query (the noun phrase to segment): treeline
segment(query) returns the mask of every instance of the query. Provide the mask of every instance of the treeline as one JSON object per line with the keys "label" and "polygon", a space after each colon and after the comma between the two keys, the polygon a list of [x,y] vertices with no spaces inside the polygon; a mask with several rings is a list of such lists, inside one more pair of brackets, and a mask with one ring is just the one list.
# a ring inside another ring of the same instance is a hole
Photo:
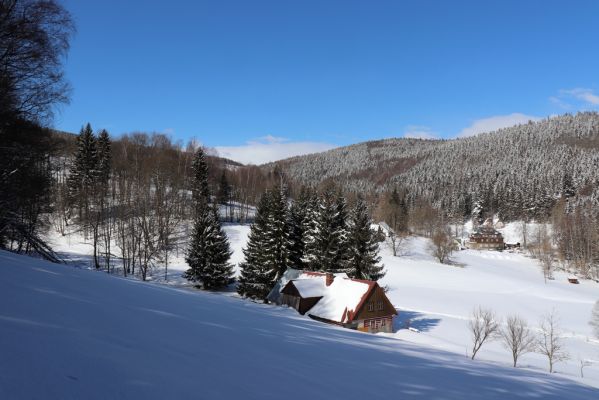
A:
{"label": "treeline", "polygon": [[[72,136],[58,133],[55,140],[61,140],[63,151],[53,158],[54,176],[52,196],[53,213],[51,219],[56,230],[64,235],[76,228],[93,244],[93,266],[111,271],[116,257],[124,275],[137,273],[144,281],[158,263],[165,266],[165,279],[168,273],[169,255],[184,251],[190,228],[189,223],[195,215],[196,208],[192,194],[195,183],[194,160],[198,151],[192,142],[184,148],[165,135],[136,133],[112,140],[105,129],[95,133],[88,123],[77,137],[75,146],[69,145]],[[212,200],[218,204],[217,218],[233,222],[248,222],[254,217],[251,203],[262,185],[268,184],[268,179],[261,175],[252,175],[259,170],[241,172],[216,157],[205,156],[206,184]],[[235,185],[239,181],[252,183],[246,187]]]}
{"label": "treeline", "polygon": [[345,198],[340,191],[329,188],[320,193],[309,189],[302,189],[296,201],[289,203],[286,186],[278,186],[265,192],[258,203],[255,222],[252,226],[247,246],[244,250],[245,260],[241,265],[241,274],[238,291],[243,296],[264,301],[276,282],[288,268],[336,273],[345,273],[352,278],[377,280],[384,276],[384,266],[380,264],[381,259],[378,255],[378,243],[381,239],[377,232],[371,229],[371,219],[364,201],[359,197],[352,208],[348,209]]}

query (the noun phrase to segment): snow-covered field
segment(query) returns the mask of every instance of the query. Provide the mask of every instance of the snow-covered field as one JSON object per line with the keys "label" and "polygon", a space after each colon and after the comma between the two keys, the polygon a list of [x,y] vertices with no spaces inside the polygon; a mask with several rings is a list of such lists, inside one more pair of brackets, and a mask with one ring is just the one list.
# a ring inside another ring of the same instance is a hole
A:
{"label": "snow-covered field", "polygon": [[199,399],[280,399],[390,398],[413,399],[594,399],[599,397],[599,390],[562,377],[525,369],[514,369],[495,363],[472,361],[462,355],[404,341],[325,325],[300,316],[290,309],[258,304],[220,295],[119,278],[105,274],[37,260],[0,251],[0,399]]}
{"label": "snow-covered field", "polygon": [[[173,352],[174,362],[183,364],[174,369],[184,376],[169,378],[183,381],[196,375],[185,368],[193,364],[192,355],[185,356],[177,346],[187,335],[170,327],[180,313],[185,314],[185,323],[193,324],[196,345],[212,340],[216,330],[232,331],[230,339],[235,350],[229,353],[222,341],[217,343],[234,365],[240,356],[248,369],[244,374],[258,377],[253,361],[244,359],[259,357],[255,343],[268,347],[265,337],[276,341],[273,359],[265,358],[263,368],[274,368],[280,372],[268,371],[280,380],[282,376],[296,381],[293,392],[306,381],[319,391],[324,390],[321,383],[312,382],[318,378],[332,379],[342,387],[352,382],[350,369],[369,370],[368,375],[383,375],[373,380],[385,389],[380,394],[401,393],[428,398],[468,398],[463,390],[474,387],[490,398],[511,398],[519,384],[532,388],[519,387],[519,395],[562,398],[577,398],[560,392],[565,385],[578,394],[580,384],[599,387],[599,341],[593,338],[588,322],[593,304],[599,297],[599,283],[583,281],[578,285],[568,284],[565,273],[556,272],[554,280],[545,282],[537,261],[519,253],[467,250],[454,253],[454,265],[439,264],[428,252],[428,239],[413,237],[407,241],[400,257],[394,257],[384,243],[380,250],[388,273],[379,283],[389,289],[387,294],[400,313],[395,323],[396,333],[372,335],[339,330],[298,315],[292,310],[260,305],[218,294],[192,293],[180,274],[186,269],[183,249],[170,261],[168,282],[164,281],[164,269],[156,268],[152,284],[143,284],[135,280],[114,279],[122,292],[122,300],[112,299],[113,290],[104,273],[93,273],[51,265],[30,268],[38,283],[20,282],[27,277],[3,277],[2,282],[15,290],[16,286],[33,291],[32,300],[24,303],[46,305],[47,297],[74,298],[79,311],[84,312],[83,304],[89,302],[101,307],[102,292],[93,299],[87,299],[77,288],[77,294],[71,294],[68,282],[58,289],[46,286],[44,279],[54,282],[54,274],[36,272],[60,270],[62,275],[85,280],[90,287],[84,290],[96,293],[93,284],[104,285],[111,298],[101,316],[106,319],[113,312],[108,304],[122,303],[122,313],[138,312],[143,316],[151,315],[169,326],[118,327],[123,335],[108,333],[109,343],[104,343],[94,334],[100,346],[114,346],[113,339],[122,337],[142,340],[136,351],[139,357],[147,343],[153,352],[162,347]],[[477,305],[492,309],[504,320],[507,315],[519,314],[536,330],[541,316],[554,311],[559,317],[569,360],[556,364],[556,374],[546,374],[547,359],[538,354],[525,354],[519,361],[519,369],[512,369],[510,353],[497,341],[485,344],[472,363],[467,356],[471,350],[471,340],[467,325],[472,311]],[[91,246],[75,233],[64,237],[53,235],[50,240],[60,254],[79,266],[90,265]],[[223,226],[231,242],[233,264],[241,262],[250,226],[230,224]],[[0,325],[9,327],[24,318],[22,329],[32,329],[38,318],[20,317],[21,309],[7,307],[17,301],[10,299],[2,305],[8,318],[0,317]],[[151,298],[159,292],[176,303],[190,301],[183,311],[160,307],[161,300]],[[204,349],[196,374],[202,376],[217,356]],[[168,328],[168,338],[153,338],[163,346],[151,346],[141,331],[160,332]],[[310,347],[298,362],[298,348],[282,350],[280,341]],[[38,265],[38,261],[29,262],[5,254],[1,264],[10,263]],[[518,241],[518,226],[508,225],[503,232],[513,241]],[[453,386],[445,378],[458,371],[463,384]],[[419,374],[405,370],[407,362],[431,376],[426,380]],[[501,383],[487,382],[493,370],[501,371]],[[332,377],[319,371],[323,363],[336,371]],[[195,302],[208,302],[214,310],[207,311]],[[312,363],[318,366],[313,373],[301,370]],[[127,317],[117,313],[115,323],[123,324]],[[331,345],[336,349],[331,359],[324,360]],[[149,387],[153,387],[153,378],[139,378]],[[95,331],[83,321],[80,328],[85,331]],[[580,377],[580,363],[585,361],[584,378]],[[62,318],[72,311],[54,310]],[[134,288],[140,294],[124,293],[125,288]],[[391,381],[384,368],[397,373]],[[41,326],[55,326],[54,322],[45,319]],[[102,361],[108,365],[112,356],[102,356]],[[368,348],[375,352],[370,357],[363,354]],[[250,384],[244,376],[240,388]],[[579,398],[599,398],[599,391],[590,396]],[[546,386],[542,395],[536,385]],[[228,310],[221,313],[215,309],[222,307]],[[420,332],[406,329],[408,325]],[[355,387],[352,392],[363,393]],[[359,357],[367,357],[364,364]],[[164,288],[165,283],[175,288]],[[223,364],[216,368],[229,368]]]}
{"label": "snow-covered field", "polygon": [[[570,360],[556,365],[557,374],[580,380],[580,360],[595,361],[593,365],[584,367],[585,383],[599,387],[599,340],[593,338],[589,321],[593,305],[599,297],[599,283],[583,281],[578,286],[567,282],[567,273],[555,272],[555,280],[545,282],[537,261],[520,254],[507,252],[466,250],[455,253],[453,259],[456,265],[444,265],[437,262],[427,251],[428,239],[415,237],[410,239],[406,247],[406,255],[394,258],[388,249],[382,248],[383,261],[387,268],[387,275],[379,282],[389,288],[388,297],[401,312],[396,324],[398,331],[391,336],[449,351],[466,356],[471,350],[471,342],[468,329],[468,321],[473,308],[480,306],[494,310],[502,319],[511,314],[517,314],[526,319],[533,329],[537,329],[540,317],[555,311],[559,318]],[[477,355],[477,359],[494,361],[504,365],[510,365],[511,354],[497,341],[485,344]],[[547,359],[543,356],[531,353],[523,356],[519,362],[520,366],[546,371]],[[405,329],[407,319],[420,333]]]}

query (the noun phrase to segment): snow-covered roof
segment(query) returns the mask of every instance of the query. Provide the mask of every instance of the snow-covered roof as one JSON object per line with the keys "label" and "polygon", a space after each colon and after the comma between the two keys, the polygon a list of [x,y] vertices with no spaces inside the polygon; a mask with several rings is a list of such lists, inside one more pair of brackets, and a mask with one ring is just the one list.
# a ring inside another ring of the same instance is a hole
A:
{"label": "snow-covered roof", "polygon": [[292,281],[294,285],[300,294],[302,298],[319,297],[323,296],[325,294],[326,284],[326,276],[321,276],[319,277],[310,278],[304,279],[297,279]]}
{"label": "snow-covered roof", "polygon": [[326,287],[323,297],[319,300],[317,304],[309,310],[308,314],[315,317],[321,318],[340,323],[348,322],[352,320],[358,307],[365,297],[375,285],[375,282],[357,280],[346,278],[336,278],[330,286]]}
{"label": "snow-covered roof", "polygon": [[298,278],[302,274],[302,270],[290,268],[287,268],[283,275],[275,285],[267,297],[268,300],[276,304],[280,304],[281,296],[280,292],[286,286],[289,281]]}

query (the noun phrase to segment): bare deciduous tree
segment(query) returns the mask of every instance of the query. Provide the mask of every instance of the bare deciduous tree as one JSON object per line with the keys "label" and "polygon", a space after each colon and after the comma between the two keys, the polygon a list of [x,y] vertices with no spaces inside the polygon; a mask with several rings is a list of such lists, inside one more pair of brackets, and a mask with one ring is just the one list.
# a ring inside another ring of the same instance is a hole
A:
{"label": "bare deciduous tree", "polygon": [[456,246],[455,243],[447,229],[441,228],[437,228],[434,232],[432,236],[432,241],[430,249],[432,255],[436,258],[442,263],[447,263]]}
{"label": "bare deciduous tree", "polygon": [[554,364],[560,361],[568,360],[569,356],[565,350],[561,337],[561,333],[559,327],[559,321],[554,310],[551,313],[542,317],[539,325],[541,333],[537,343],[537,352],[544,355],[548,358],[549,366],[549,373],[553,372]]}
{"label": "bare deciduous tree", "polygon": [[511,352],[513,360],[513,366],[516,367],[519,358],[524,354],[531,352],[535,349],[535,336],[530,330],[526,321],[519,316],[515,315],[513,316],[509,316],[506,321],[506,326],[501,331],[501,335],[504,344]]}
{"label": "bare deciduous tree", "polygon": [[469,324],[470,333],[471,333],[473,341],[473,345],[471,359],[474,359],[477,353],[485,342],[489,340],[493,340],[497,335],[499,331],[499,324],[493,311],[479,307],[473,310]]}
{"label": "bare deciduous tree", "polygon": [[403,247],[404,247],[407,236],[406,234],[396,234],[393,230],[389,229],[386,238],[386,242],[391,249],[394,257],[395,256],[401,255]]}

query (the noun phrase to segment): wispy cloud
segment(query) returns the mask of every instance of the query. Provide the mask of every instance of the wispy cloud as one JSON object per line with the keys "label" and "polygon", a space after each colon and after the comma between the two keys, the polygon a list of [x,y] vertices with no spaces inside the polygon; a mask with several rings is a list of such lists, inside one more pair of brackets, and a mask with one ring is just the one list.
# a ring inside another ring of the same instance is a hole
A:
{"label": "wispy cloud", "polygon": [[495,131],[502,128],[510,127],[515,125],[527,123],[529,121],[537,121],[542,119],[538,117],[519,113],[513,113],[508,115],[501,115],[493,116],[476,120],[469,126],[465,128],[457,134],[457,137],[467,137],[476,135],[481,133]]}
{"label": "wispy cloud", "polygon": [[403,137],[407,138],[426,139],[436,139],[440,137],[436,132],[432,131],[430,127],[417,125],[410,125],[406,127]]}
{"label": "wispy cloud", "polygon": [[599,95],[595,94],[593,89],[585,88],[576,88],[572,89],[563,89],[559,91],[557,96],[551,96],[549,99],[552,103],[566,110],[569,110],[575,108],[581,109],[588,108],[594,108],[599,106]]}
{"label": "wispy cloud", "polygon": [[245,164],[253,164],[257,165],[296,156],[325,151],[338,146],[329,143],[321,142],[313,142],[305,141],[295,142],[285,138],[268,135],[246,142],[246,145],[234,146],[218,146],[215,148],[219,155]]}

